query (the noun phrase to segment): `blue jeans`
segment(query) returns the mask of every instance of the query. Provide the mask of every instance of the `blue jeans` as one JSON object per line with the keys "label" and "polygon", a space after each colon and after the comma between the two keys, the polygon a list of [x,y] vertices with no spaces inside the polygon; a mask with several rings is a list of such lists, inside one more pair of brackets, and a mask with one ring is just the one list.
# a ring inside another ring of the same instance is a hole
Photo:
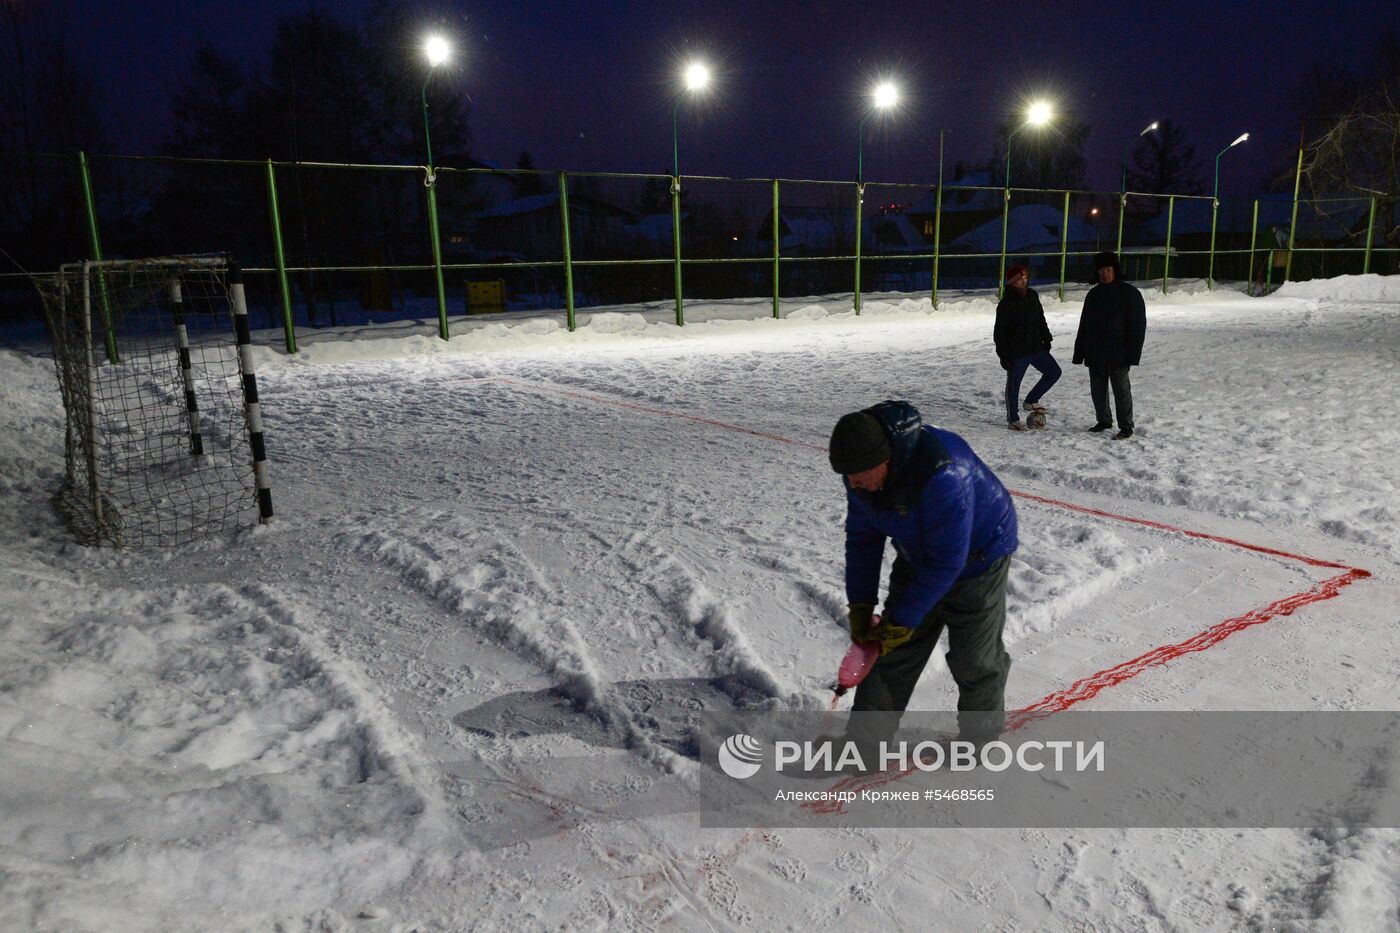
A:
{"label": "blue jeans", "polygon": [[1041,377],[1025,399],[1028,405],[1039,401],[1059,379],[1062,373],[1061,369],[1048,350],[1035,355],[1016,358],[1011,361],[1007,372],[1006,395],[1007,419],[1010,422],[1019,420],[1018,401],[1021,384],[1027,369],[1032,367],[1041,373]]}

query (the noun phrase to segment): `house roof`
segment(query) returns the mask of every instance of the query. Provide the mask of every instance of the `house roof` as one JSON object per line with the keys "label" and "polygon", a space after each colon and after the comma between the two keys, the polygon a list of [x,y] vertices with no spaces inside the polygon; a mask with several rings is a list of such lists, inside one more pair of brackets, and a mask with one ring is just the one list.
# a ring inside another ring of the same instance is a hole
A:
{"label": "house roof", "polygon": [[[1064,217],[1063,210],[1049,205],[1033,204],[1012,208],[1007,218],[1006,248],[1008,252],[1058,252],[1061,246]],[[1002,219],[996,217],[960,236],[946,247],[948,252],[993,253],[1001,251]],[[1068,241],[1071,246],[1097,242],[1102,233],[1072,213],[1069,219]]]}
{"label": "house roof", "polygon": [[[559,194],[556,190],[506,201],[476,215],[478,219],[499,218],[527,214],[547,210],[558,211]],[[629,217],[635,216],[631,212],[602,200],[588,195],[576,194],[570,196],[570,208],[584,208]]]}

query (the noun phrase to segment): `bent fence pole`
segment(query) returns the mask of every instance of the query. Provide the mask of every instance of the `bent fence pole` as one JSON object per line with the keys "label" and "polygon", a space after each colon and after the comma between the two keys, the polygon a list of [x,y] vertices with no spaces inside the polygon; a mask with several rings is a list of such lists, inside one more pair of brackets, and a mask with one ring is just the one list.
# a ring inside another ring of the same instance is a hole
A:
{"label": "bent fence pole", "polygon": [[775,178],[772,182],[772,226],[773,248],[773,314],[774,320],[780,318],[780,223],[780,209],[779,180]]}
{"label": "bent fence pole", "polygon": [[558,171],[558,179],[564,272],[567,330],[572,333],[576,327],[576,318],[571,239],[569,213],[567,174],[563,171]]}
{"label": "bent fence pole", "polygon": [[450,339],[446,306],[436,193],[436,173],[430,164],[425,167],[426,174],[425,183],[427,200],[429,229],[435,279],[439,326],[439,337],[445,341]]}
{"label": "bent fence pole", "polygon": [[1291,281],[1291,270],[1294,256],[1299,194],[1304,151],[1300,142],[1295,179],[1295,186],[1293,198],[1288,247],[1288,252],[1285,264],[1284,282]]}
{"label": "bent fence pole", "polygon": [[1070,207],[1070,191],[1065,191],[1064,197],[1060,273],[1058,299],[1063,302],[1064,296],[1066,273],[1068,230],[1070,217],[1069,213]]}
{"label": "bent fence pole", "polygon": [[682,260],[680,230],[680,175],[675,175],[672,179],[671,193],[672,197],[672,217],[674,257],[675,317],[677,326],[684,326],[684,308],[682,284]]}
{"label": "bent fence pole", "polygon": [[282,308],[286,348],[289,354],[297,353],[285,255],[283,235],[281,225],[278,195],[276,185],[274,164],[270,158],[266,161],[266,179],[274,247],[274,256],[276,264],[280,299]]}
{"label": "bent fence pole", "polygon": [[97,220],[95,202],[88,163],[85,151],[78,152],[80,175],[88,228],[92,261],[97,264],[96,273],[98,280],[99,304],[103,321],[105,345],[108,361],[115,364],[119,359],[112,319],[106,277],[102,269],[103,258]]}
{"label": "bent fence pole", "polygon": [[1366,243],[1363,266],[1363,274],[1368,274],[1370,270],[1373,242],[1373,238],[1377,209],[1377,200],[1375,196],[1370,197],[1370,207],[1367,231]]}
{"label": "bent fence pole", "polygon": [[1254,297],[1254,285],[1253,272],[1257,243],[1257,235],[1259,200],[1254,199],[1248,264],[1247,285],[1247,295]]}
{"label": "bent fence pole", "polygon": [[1168,290],[1168,279],[1171,254],[1172,232],[1173,224],[1175,195],[1169,197],[1168,218],[1166,233],[1166,242],[1164,250],[1163,292],[1164,296]]}
{"label": "bent fence pole", "polygon": [[861,265],[863,221],[862,217],[864,186],[864,182],[857,182],[856,189],[855,224],[854,312],[858,317],[861,312]]}

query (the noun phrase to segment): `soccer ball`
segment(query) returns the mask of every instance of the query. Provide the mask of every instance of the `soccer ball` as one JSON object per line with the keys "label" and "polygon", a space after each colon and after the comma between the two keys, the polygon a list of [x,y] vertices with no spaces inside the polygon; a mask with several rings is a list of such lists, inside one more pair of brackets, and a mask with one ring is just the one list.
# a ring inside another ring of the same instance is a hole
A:
{"label": "soccer ball", "polygon": [[1046,425],[1046,417],[1044,412],[1038,411],[1033,411],[1026,414],[1025,421],[1028,427],[1032,429],[1043,429]]}

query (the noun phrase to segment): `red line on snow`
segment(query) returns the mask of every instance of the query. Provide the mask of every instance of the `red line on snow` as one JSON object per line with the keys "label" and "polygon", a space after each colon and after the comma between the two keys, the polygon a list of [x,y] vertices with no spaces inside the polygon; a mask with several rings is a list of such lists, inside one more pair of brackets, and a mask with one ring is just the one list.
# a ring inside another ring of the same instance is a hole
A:
{"label": "red line on snow", "polygon": [[[1156,529],[1266,555],[1297,561],[1310,566],[1346,571],[1314,585],[1311,589],[1287,596],[1256,609],[1222,621],[1179,643],[1159,646],[1132,659],[1077,680],[1067,688],[1052,693],[1023,708],[1008,714],[1007,731],[1013,731],[1086,701],[1148,669],[1188,654],[1207,650],[1237,632],[1295,612],[1307,606],[1337,597],[1343,587],[1372,575],[1368,570],[1142,518],[1130,516],[1010,489],[1019,498],[1075,512]],[[599,395],[506,377],[487,377],[488,380],[671,418],[678,418],[823,452],[825,447],[709,418],[656,408]],[[869,788],[903,779],[913,771],[886,772],[841,780],[834,789]],[[804,808],[816,813],[845,812],[840,801],[804,803]]]}

